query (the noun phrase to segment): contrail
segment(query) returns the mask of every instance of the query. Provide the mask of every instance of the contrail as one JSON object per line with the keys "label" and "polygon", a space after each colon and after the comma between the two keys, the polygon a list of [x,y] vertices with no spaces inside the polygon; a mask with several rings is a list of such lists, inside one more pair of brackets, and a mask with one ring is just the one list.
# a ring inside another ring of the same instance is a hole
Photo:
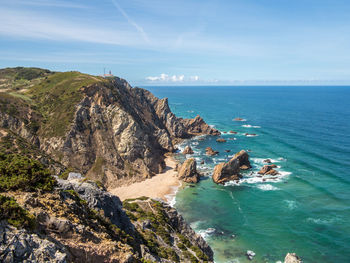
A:
{"label": "contrail", "polygon": [[141,34],[142,38],[148,43],[150,43],[150,40],[142,27],[138,25],[135,21],[132,20],[129,16],[122,8],[117,2],[116,0],[111,0],[114,5],[120,12],[128,22],[130,24],[135,27],[137,31]]}

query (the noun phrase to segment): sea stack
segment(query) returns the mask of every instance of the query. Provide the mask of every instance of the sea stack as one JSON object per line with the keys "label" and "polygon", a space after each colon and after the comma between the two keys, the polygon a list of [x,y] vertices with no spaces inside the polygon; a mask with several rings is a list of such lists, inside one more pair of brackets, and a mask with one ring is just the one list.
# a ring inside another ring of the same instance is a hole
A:
{"label": "sea stack", "polygon": [[206,150],[206,155],[213,156],[219,153],[218,151],[214,151],[211,147],[207,147]]}
{"label": "sea stack", "polygon": [[200,176],[196,169],[197,164],[195,159],[194,158],[190,158],[185,161],[181,167],[178,172],[178,177],[185,182],[190,183],[197,183],[199,180]]}
{"label": "sea stack", "polygon": [[225,163],[221,163],[215,166],[212,179],[215,183],[219,184],[223,184],[226,182],[235,180],[238,181],[243,176],[239,173],[241,169],[247,169],[251,168],[251,166],[249,160],[249,155],[243,150],[235,154],[235,155],[230,161]]}
{"label": "sea stack", "polygon": [[190,146],[186,146],[183,152],[181,153],[186,155],[187,154],[193,154],[194,153],[191,147]]}

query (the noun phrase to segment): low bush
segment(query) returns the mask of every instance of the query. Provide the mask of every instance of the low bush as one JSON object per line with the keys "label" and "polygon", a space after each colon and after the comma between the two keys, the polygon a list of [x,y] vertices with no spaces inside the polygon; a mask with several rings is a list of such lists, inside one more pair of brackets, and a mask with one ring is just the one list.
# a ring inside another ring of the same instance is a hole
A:
{"label": "low bush", "polygon": [[17,202],[13,198],[0,195],[0,221],[3,220],[7,220],[8,223],[18,228],[23,227],[27,228],[32,229],[35,227],[35,217],[29,213],[17,204]]}
{"label": "low bush", "polygon": [[40,189],[46,191],[52,191],[56,183],[55,179],[50,175],[50,171],[44,168],[42,164],[38,160],[31,159],[25,156],[14,154],[4,154],[0,153],[0,191],[20,190],[25,191],[32,191],[36,189]]}

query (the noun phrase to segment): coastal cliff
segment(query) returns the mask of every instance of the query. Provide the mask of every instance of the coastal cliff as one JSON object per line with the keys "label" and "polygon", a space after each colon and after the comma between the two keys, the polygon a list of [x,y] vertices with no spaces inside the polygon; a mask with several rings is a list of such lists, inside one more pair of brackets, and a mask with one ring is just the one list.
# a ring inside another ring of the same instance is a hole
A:
{"label": "coastal cliff", "polygon": [[[213,262],[213,252],[201,236],[197,235],[178,213],[164,202],[145,197],[133,200],[126,200],[122,203],[118,197],[107,192],[107,188],[143,180],[164,169],[164,153],[175,151],[174,142],[200,134],[217,135],[218,131],[207,125],[202,118],[186,119],[177,118],[170,110],[167,99],[158,99],[146,90],[132,87],[124,80],[116,77],[107,79],[74,72],[57,73],[35,68],[10,68],[0,70],[0,229],[0,261],[7,262]],[[70,176],[73,171],[83,175]]]}
{"label": "coastal cliff", "polygon": [[63,165],[70,171],[80,172],[90,179],[98,180],[110,189],[117,186],[143,180],[165,169],[164,153],[174,151],[174,142],[200,134],[219,135],[220,133],[206,124],[202,118],[198,116],[193,119],[184,119],[176,117],[170,110],[167,99],[158,99],[148,91],[140,88],[132,88],[125,80],[115,77],[107,79],[75,72],[54,72],[33,68],[13,68],[0,70],[0,127],[14,133],[37,147],[43,152],[49,155],[54,161]]}

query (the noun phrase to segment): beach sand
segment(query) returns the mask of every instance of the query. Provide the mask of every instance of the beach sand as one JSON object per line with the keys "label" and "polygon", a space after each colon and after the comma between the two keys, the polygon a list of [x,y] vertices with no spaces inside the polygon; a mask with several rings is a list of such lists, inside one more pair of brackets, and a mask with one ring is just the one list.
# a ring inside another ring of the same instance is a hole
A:
{"label": "beach sand", "polygon": [[132,185],[118,187],[110,190],[111,193],[119,197],[122,201],[129,198],[137,198],[143,196],[154,198],[160,198],[165,201],[169,201],[168,198],[175,194],[177,188],[181,186],[181,181],[177,177],[177,173],[175,170],[176,164],[175,160],[171,157],[166,157],[165,162],[166,164],[166,168],[164,172],[156,175],[151,178],[144,181],[131,184]]}

